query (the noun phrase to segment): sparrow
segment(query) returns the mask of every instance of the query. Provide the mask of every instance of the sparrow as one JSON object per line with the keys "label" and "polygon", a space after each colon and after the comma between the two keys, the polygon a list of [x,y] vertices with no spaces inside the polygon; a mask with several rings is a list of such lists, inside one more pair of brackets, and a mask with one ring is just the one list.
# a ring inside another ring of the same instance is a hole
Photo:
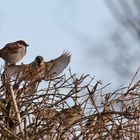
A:
{"label": "sparrow", "polygon": [[82,110],[80,105],[75,105],[70,108],[63,109],[57,114],[57,118],[59,119],[61,124],[65,126],[70,126],[74,124],[75,123],[79,122],[81,120],[82,116]]}
{"label": "sparrow", "polygon": [[5,45],[1,50],[0,48],[0,56],[4,61],[5,59],[5,63],[10,65],[14,65],[24,57],[26,53],[26,49],[28,45],[29,46],[26,42],[22,40],[17,40],[19,41],[9,43]]}
{"label": "sparrow", "polygon": [[9,65],[7,68],[7,74],[11,77],[16,77],[24,81],[29,81],[33,79],[44,78],[49,78],[47,79],[56,77],[61,73],[62,73],[64,69],[68,66],[69,62],[70,62],[71,56],[69,52],[64,52],[62,55],[55,59],[50,61],[46,62],[42,56],[37,56],[34,61],[28,64],[16,65]]}
{"label": "sparrow", "polygon": [[78,122],[80,122],[80,121],[82,118],[82,113],[83,115],[82,109],[80,105],[75,105],[70,108],[67,108],[63,109],[60,111],[57,110],[53,108],[45,109],[40,109],[39,107],[35,113],[35,116],[37,116],[41,119],[51,120],[49,121],[51,122],[52,120],[52,123],[56,124],[56,122],[57,122],[62,125],[68,127],[68,126],[72,126],[74,124]]}
{"label": "sparrow", "polygon": [[[56,77],[61,73],[62,73],[64,69],[68,66],[69,63],[71,58],[71,54],[67,51],[65,52],[57,58],[53,60],[49,61],[46,62],[42,56],[37,56],[34,61],[28,64],[16,65],[11,65],[7,66],[7,67],[6,71],[9,76],[10,77],[18,79],[20,82],[24,81],[29,83],[28,85],[28,90],[26,91],[31,91],[35,92],[36,86],[40,80],[44,79],[48,80],[48,79]],[[34,88],[35,89],[30,89],[30,88]],[[32,86],[29,87],[29,85],[30,85]]]}

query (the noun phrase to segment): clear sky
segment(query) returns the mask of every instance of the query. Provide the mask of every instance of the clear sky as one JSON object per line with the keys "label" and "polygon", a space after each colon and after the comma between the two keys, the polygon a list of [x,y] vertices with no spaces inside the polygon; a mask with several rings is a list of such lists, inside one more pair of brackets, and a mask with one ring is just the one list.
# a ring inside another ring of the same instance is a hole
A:
{"label": "clear sky", "polygon": [[[0,20],[1,18],[0,27],[0,44],[1,48],[7,43],[21,39],[25,40],[30,46],[29,46],[27,54],[22,61],[24,63],[30,63],[37,55],[41,55],[47,60],[55,58],[61,54],[65,50],[69,50],[72,55],[72,59],[70,65],[73,73],[86,74],[90,73],[93,77],[95,75],[97,79],[103,80],[105,84],[106,83],[116,81],[110,77],[112,77],[114,73],[109,69],[105,63],[100,63],[102,62],[102,55],[107,53],[104,49],[99,52],[89,53],[90,48],[96,48],[105,42],[107,38],[108,34],[111,29],[116,24],[105,4],[103,0],[42,0],[38,1],[32,0],[26,0],[22,1],[16,0],[5,0],[3,1],[1,0],[0,9]],[[95,60],[93,58],[95,54]],[[0,62],[3,63],[2,59]],[[90,57],[92,55],[92,60]]]}

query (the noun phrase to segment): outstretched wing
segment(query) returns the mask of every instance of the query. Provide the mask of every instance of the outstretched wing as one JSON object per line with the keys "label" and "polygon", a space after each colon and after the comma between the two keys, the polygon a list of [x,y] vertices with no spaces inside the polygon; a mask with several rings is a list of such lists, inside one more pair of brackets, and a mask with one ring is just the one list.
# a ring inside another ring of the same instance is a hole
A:
{"label": "outstretched wing", "polygon": [[43,64],[39,66],[37,65],[33,65],[33,63],[28,64],[16,65],[12,65],[7,67],[7,71],[9,76],[14,78],[14,77],[19,79],[22,80],[29,81],[35,79],[48,78],[52,78],[58,76],[68,65],[70,61],[71,56],[69,52],[64,52],[62,55],[55,59],[48,62],[43,62]]}
{"label": "outstretched wing", "polygon": [[63,70],[67,67],[69,63],[71,58],[71,54],[67,51],[62,54],[62,55],[55,59],[48,62],[45,62],[45,71],[44,75],[46,75],[44,77],[48,78],[49,77],[50,78],[58,76],[61,72],[62,73]]}
{"label": "outstretched wing", "polygon": [[25,65],[24,64],[20,65],[8,65],[6,71],[9,76],[10,77],[14,78],[15,80],[15,78],[23,80],[27,79],[25,78],[30,76],[27,75],[30,75],[30,70],[29,72],[30,68],[29,70],[30,66],[29,68],[30,65],[29,64]]}
{"label": "outstretched wing", "polygon": [[30,81],[34,79],[35,80],[39,79],[40,77],[41,79],[44,74],[44,69],[45,69],[44,67],[40,67],[34,66],[31,64],[23,64],[21,65],[11,65],[7,66],[7,72],[10,77],[17,78],[18,80],[25,81]]}
{"label": "outstretched wing", "polygon": [[9,77],[17,77],[19,70],[20,72],[21,65],[7,65],[6,71]]}

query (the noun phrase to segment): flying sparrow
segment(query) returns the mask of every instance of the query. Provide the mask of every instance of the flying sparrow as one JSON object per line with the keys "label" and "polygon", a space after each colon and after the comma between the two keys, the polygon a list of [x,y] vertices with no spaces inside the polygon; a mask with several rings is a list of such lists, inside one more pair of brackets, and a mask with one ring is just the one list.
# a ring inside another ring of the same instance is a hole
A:
{"label": "flying sparrow", "polygon": [[15,65],[11,65],[7,67],[7,72],[10,77],[16,77],[21,80],[25,81],[29,81],[33,79],[43,78],[50,79],[48,78],[53,78],[59,75],[68,65],[70,61],[71,56],[69,52],[64,52],[62,55],[55,59],[47,62],[45,62],[42,56],[37,56],[34,61],[29,64]]}
{"label": "flying sparrow", "polygon": [[27,46],[29,46],[26,42],[22,40],[17,40],[19,41],[9,43],[5,45],[1,50],[0,48],[0,56],[3,60],[4,59],[6,64],[15,65],[15,63],[16,63],[22,59],[25,55],[26,54],[26,50]]}
{"label": "flying sparrow", "polygon": [[70,61],[71,56],[69,52],[64,52],[62,55],[55,59],[47,62],[45,62],[42,56],[37,56],[34,61],[29,64],[15,65],[11,65],[7,66],[6,72],[10,77],[18,79],[18,81],[22,82],[23,81],[28,82],[28,86],[27,84],[28,89],[25,91],[28,93],[27,91],[32,92],[30,91],[35,92],[36,86],[40,81],[40,80],[45,79],[47,80],[48,79],[56,77],[61,73],[63,72],[63,71],[68,65]]}

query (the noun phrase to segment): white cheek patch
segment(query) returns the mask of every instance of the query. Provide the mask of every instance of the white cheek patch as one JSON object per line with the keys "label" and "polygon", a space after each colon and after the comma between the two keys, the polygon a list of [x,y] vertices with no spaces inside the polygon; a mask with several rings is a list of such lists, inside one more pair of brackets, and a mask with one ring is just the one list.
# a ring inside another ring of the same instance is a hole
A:
{"label": "white cheek patch", "polygon": [[21,44],[18,43],[18,46],[24,48],[25,50],[25,46]]}
{"label": "white cheek patch", "polygon": [[45,64],[44,60],[42,60],[40,65],[45,65]]}

